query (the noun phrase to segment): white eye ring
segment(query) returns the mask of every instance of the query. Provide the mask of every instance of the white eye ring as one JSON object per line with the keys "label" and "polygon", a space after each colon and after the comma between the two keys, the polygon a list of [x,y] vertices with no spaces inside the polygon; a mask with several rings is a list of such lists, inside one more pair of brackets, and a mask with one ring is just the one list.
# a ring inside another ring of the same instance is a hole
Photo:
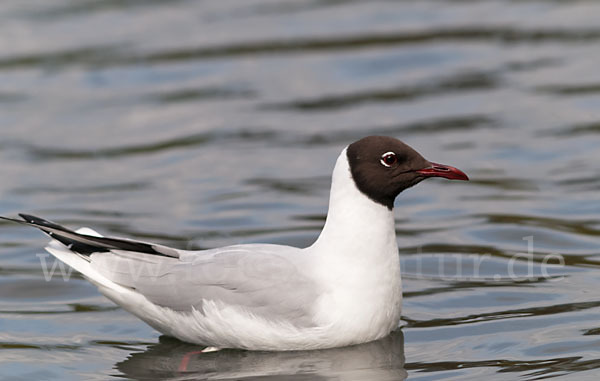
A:
{"label": "white eye ring", "polygon": [[[389,168],[390,167],[397,162],[396,154],[394,152],[390,151],[383,154],[380,160],[380,163],[384,166]],[[389,157],[393,157],[393,162],[390,164],[387,163],[385,159]]]}

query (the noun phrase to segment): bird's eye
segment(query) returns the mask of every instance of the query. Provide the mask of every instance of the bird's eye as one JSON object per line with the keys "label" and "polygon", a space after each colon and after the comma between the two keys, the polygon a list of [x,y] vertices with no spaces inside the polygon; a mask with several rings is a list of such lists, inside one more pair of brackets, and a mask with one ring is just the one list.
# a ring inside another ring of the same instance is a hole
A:
{"label": "bird's eye", "polygon": [[380,161],[382,165],[386,167],[390,167],[396,163],[397,163],[397,158],[395,153],[393,152],[388,152],[384,154],[383,154]]}

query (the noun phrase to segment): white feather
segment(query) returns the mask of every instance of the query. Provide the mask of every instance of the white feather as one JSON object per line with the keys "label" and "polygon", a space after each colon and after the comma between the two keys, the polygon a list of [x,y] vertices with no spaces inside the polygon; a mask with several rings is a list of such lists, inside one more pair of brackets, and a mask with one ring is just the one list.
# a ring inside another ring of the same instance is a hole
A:
{"label": "white feather", "polygon": [[[273,245],[240,245],[200,252],[178,251],[179,259],[117,250],[92,254],[86,259],[54,240],[46,248],[51,254],[83,274],[107,297],[161,332],[189,342],[221,348],[233,347],[260,350],[297,350],[336,347],[370,341],[383,337],[398,326],[402,302],[399,258],[395,236],[393,212],[371,200],[359,191],[352,180],[345,149],[338,158],[333,174],[329,210],[325,226],[317,241],[310,247],[302,249]],[[78,233],[94,236],[101,236],[91,229],[81,228]],[[230,277],[218,278],[219,269],[231,271]]]}

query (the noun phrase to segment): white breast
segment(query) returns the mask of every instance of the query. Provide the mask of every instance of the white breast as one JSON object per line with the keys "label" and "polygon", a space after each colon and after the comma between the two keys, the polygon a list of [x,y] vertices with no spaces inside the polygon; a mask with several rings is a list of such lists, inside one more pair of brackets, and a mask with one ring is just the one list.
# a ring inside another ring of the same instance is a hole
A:
{"label": "white breast", "polygon": [[315,318],[321,324],[332,324],[332,334],[342,341],[358,342],[372,340],[384,336],[397,327],[400,319],[402,297],[399,256],[395,232],[393,212],[384,206],[371,200],[357,189],[352,178],[344,150],[338,159],[333,175],[329,209],[326,224],[318,240],[306,250],[314,259],[315,272],[327,291],[323,294],[317,304]]}

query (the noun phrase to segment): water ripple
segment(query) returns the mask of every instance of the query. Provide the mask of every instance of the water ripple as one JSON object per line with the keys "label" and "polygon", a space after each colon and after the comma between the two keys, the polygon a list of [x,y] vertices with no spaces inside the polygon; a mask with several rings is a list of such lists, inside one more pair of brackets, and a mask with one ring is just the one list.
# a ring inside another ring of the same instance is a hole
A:
{"label": "water ripple", "polygon": [[445,42],[460,43],[476,42],[514,44],[551,42],[558,43],[592,42],[600,39],[600,29],[531,29],[499,28],[474,26],[453,28],[431,29],[423,31],[369,34],[365,33],[354,36],[303,38],[236,43],[211,47],[191,47],[147,53],[128,52],[124,45],[111,45],[79,48],[57,52],[41,53],[10,57],[0,58],[0,70],[36,67],[62,68],[73,65],[80,66],[102,67],[147,64],[166,64],[172,62],[181,62],[230,57],[291,54],[305,55],[325,51],[329,52],[364,49],[368,48]]}
{"label": "water ripple", "polygon": [[590,83],[592,84],[570,85],[550,85],[540,86],[536,88],[536,91],[557,95],[566,96],[576,96],[590,94],[595,94],[600,93],[600,84],[596,83]]}
{"label": "water ripple", "polygon": [[323,96],[313,99],[298,100],[289,102],[276,103],[264,105],[266,109],[284,109],[303,111],[339,109],[354,106],[365,103],[381,103],[413,100],[428,96],[434,96],[458,92],[491,89],[497,86],[499,81],[493,74],[487,73],[467,72],[469,73],[459,73],[447,78],[443,78],[436,80],[431,80],[424,83],[412,86],[403,86],[385,89],[374,89],[352,93],[347,93],[339,95]]}
{"label": "water ripple", "polygon": [[551,131],[547,131],[541,134],[544,135],[565,136],[572,137],[584,135],[592,135],[600,133],[600,122],[593,122],[587,123],[574,125],[565,127]]}
{"label": "water ripple", "polygon": [[557,304],[546,306],[507,310],[488,313],[484,313],[446,319],[416,320],[403,316],[403,320],[407,322],[406,328],[425,328],[451,326],[484,322],[507,319],[533,317],[545,315],[551,315],[565,313],[569,312],[586,310],[600,307],[600,301],[592,301],[590,302],[584,302]]}
{"label": "water ripple", "polygon": [[236,132],[226,133],[208,132],[185,136],[176,137],[155,142],[133,145],[91,149],[71,149],[29,146],[27,148],[31,156],[37,160],[60,159],[66,160],[83,159],[117,159],[122,157],[138,155],[146,155],[170,150],[201,146],[219,141],[230,140],[262,140],[266,138],[274,136],[273,132],[267,131],[241,130]]}
{"label": "water ripple", "polygon": [[194,89],[190,88],[152,94],[147,95],[144,97],[147,101],[165,104],[188,102],[193,102],[201,100],[212,99],[210,100],[219,99],[244,98],[246,99],[256,97],[256,92],[248,89],[241,89],[216,87],[214,88],[200,88]]}

